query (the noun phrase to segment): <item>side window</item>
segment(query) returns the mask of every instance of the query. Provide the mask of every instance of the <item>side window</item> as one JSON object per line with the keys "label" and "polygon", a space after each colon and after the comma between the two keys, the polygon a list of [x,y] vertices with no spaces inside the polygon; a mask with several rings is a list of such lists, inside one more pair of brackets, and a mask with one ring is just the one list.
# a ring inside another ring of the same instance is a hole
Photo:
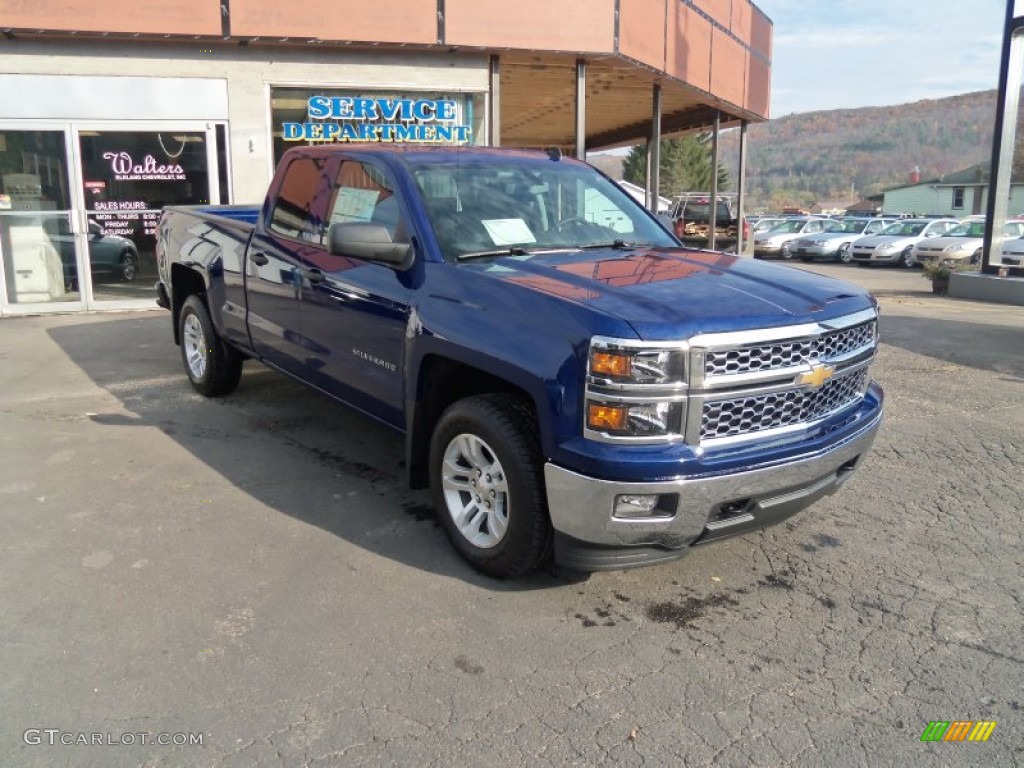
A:
{"label": "side window", "polygon": [[823,228],[821,223],[817,221],[808,222],[804,231],[805,233],[812,234],[820,233]]}
{"label": "side window", "polygon": [[397,197],[391,185],[381,171],[369,165],[354,161],[344,161],[339,169],[333,200],[331,204],[328,224],[361,222],[381,224],[387,228],[392,240],[396,240],[399,230],[400,211]]}
{"label": "side window", "polygon": [[292,161],[286,169],[268,225],[271,231],[279,235],[304,241],[319,243],[322,237],[323,225],[320,214],[323,197],[329,192],[330,186],[324,172],[326,160],[318,158],[300,157]]}
{"label": "side window", "polygon": [[867,225],[865,230],[865,234],[873,234],[880,231],[883,227],[883,222],[872,222]]}

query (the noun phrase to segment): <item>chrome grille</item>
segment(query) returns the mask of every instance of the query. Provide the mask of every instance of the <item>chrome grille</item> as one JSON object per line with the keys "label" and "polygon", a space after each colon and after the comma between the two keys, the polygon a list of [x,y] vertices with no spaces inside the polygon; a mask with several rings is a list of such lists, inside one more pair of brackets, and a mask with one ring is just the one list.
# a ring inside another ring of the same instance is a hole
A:
{"label": "chrome grille", "polygon": [[871,321],[860,325],[828,333],[816,338],[745,346],[736,348],[709,351],[705,358],[705,376],[717,376],[767,371],[797,366],[811,361],[828,360],[870,345],[874,342],[877,322]]}
{"label": "chrome grille", "polygon": [[741,397],[733,399],[705,402],[702,411],[700,437],[701,441],[749,434],[807,422],[822,418],[857,400],[867,387],[868,373],[866,367],[847,375],[835,378],[818,389],[793,389],[781,392]]}

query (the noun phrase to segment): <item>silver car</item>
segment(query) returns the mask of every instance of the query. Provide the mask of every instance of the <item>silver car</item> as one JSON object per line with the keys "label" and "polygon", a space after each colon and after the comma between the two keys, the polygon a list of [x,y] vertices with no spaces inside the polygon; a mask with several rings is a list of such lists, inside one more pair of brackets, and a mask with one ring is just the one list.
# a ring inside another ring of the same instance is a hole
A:
{"label": "silver car", "polygon": [[894,222],[876,235],[859,238],[851,244],[850,253],[853,262],[865,266],[877,264],[899,264],[910,269],[917,265],[912,251],[915,244],[927,238],[939,237],[959,224],[958,220],[952,218],[930,219],[905,219]]}
{"label": "silver car", "polygon": [[[927,240],[915,245],[913,254],[917,263],[922,264],[927,261],[939,261],[951,265],[966,263],[975,265],[981,262],[986,225],[985,219],[966,220],[940,237]],[[1009,221],[1004,226],[1003,236],[1011,238],[1020,237],[1024,232],[1024,221]]]}
{"label": "silver car", "polygon": [[805,261],[813,261],[819,259],[839,260],[846,264],[851,262],[850,248],[854,240],[862,236],[876,234],[892,223],[893,219],[858,217],[850,217],[839,220],[843,228],[835,232],[825,232],[795,240],[791,247],[795,256]]}
{"label": "silver car", "polygon": [[837,231],[841,228],[841,224],[835,220],[818,217],[808,217],[804,216],[787,218],[765,232],[754,234],[754,258],[778,258],[789,259],[793,258],[792,245],[793,241],[808,235]]}

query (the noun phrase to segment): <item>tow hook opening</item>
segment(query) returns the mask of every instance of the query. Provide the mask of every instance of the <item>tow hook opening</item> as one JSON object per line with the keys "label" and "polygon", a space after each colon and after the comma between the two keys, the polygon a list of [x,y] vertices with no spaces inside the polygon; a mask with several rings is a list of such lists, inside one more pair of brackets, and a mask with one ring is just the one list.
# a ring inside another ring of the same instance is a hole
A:
{"label": "tow hook opening", "polygon": [[753,504],[753,500],[749,498],[725,502],[719,505],[717,510],[712,518],[712,522],[725,522],[749,514]]}

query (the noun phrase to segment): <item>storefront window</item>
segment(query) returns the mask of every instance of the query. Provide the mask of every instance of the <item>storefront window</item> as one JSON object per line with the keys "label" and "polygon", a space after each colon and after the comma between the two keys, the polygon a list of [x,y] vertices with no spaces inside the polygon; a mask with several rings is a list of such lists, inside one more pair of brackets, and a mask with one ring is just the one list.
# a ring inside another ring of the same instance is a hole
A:
{"label": "storefront window", "polygon": [[70,202],[65,134],[60,131],[2,130],[0,134],[0,252],[4,269],[4,294],[10,304],[76,301],[80,299],[74,239],[70,234]]}
{"label": "storefront window", "polygon": [[98,300],[149,298],[153,295],[153,284],[157,275],[155,257],[155,230],[163,205],[210,204],[210,184],[205,133],[184,131],[80,131],[84,199],[89,223],[88,240],[88,257],[93,283],[93,295]]}
{"label": "storefront window", "polygon": [[400,91],[367,91],[315,88],[275,87],[270,91],[275,165],[287,149],[297,145],[316,145],[329,142],[354,143],[479,144],[484,144],[484,93],[452,94]]}

